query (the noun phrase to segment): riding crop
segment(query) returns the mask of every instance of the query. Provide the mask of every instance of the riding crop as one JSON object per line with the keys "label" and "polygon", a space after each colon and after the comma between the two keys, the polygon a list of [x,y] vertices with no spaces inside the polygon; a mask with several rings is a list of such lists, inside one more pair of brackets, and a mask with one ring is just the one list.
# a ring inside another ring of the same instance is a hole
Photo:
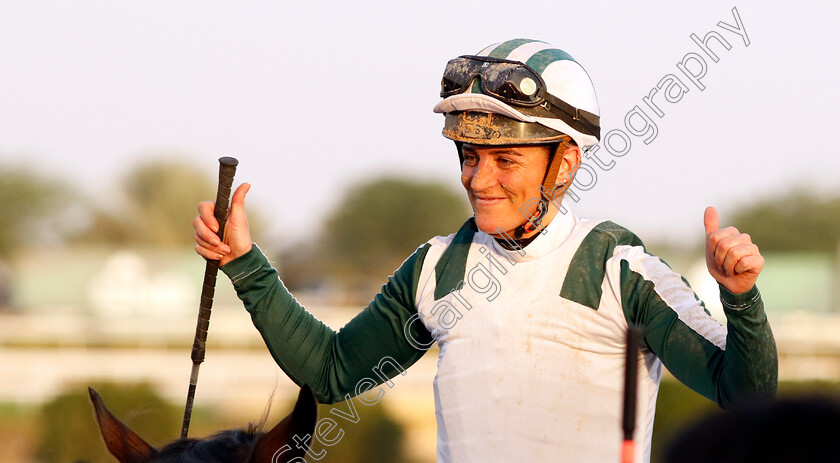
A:
{"label": "riding crop", "polygon": [[[192,367],[183,423],[181,434],[181,438],[187,438],[200,365],[204,360],[207,334],[215,290],[216,278],[219,266],[219,260],[207,260],[206,264],[194,341],[191,353]],[[233,180],[238,163],[237,159],[230,157],[221,157],[219,161],[219,180],[214,211],[214,215],[219,225],[217,233],[218,237],[223,240]]]}
{"label": "riding crop", "polygon": [[621,463],[633,463],[635,460],[635,446],[633,438],[635,427],[636,415],[638,364],[637,358],[641,340],[641,329],[636,326],[631,325],[627,331],[624,387],[623,410],[623,418],[622,422],[623,434],[623,441],[621,455]]}

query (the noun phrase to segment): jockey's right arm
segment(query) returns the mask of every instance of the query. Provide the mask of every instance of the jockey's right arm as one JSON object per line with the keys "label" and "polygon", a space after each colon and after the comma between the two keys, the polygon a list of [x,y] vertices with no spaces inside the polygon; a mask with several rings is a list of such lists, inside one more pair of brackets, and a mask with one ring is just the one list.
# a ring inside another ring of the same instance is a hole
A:
{"label": "jockey's right arm", "polygon": [[337,402],[368,391],[373,383],[380,384],[402,372],[395,365],[404,370],[419,359],[426,351],[417,347],[431,345],[432,337],[418,317],[415,303],[416,283],[428,245],[424,245],[409,257],[387,282],[369,305],[339,331],[335,332],[306,311],[288,291],[279,279],[276,272],[256,245],[246,254],[232,261],[221,268],[229,277],[276,362],[294,382],[311,386],[320,403]]}
{"label": "jockey's right arm", "polygon": [[298,384],[308,383],[321,403],[333,403],[361,393],[373,382],[379,384],[398,374],[395,364],[405,369],[424,354],[425,350],[414,347],[431,345],[431,336],[416,315],[415,299],[416,283],[428,245],[424,246],[407,259],[388,281],[367,308],[336,333],[306,311],[288,291],[279,279],[277,273],[257,247],[252,244],[243,202],[250,186],[246,183],[239,186],[233,195],[222,242],[216,235],[219,225],[213,214],[215,204],[211,201],[199,203],[199,215],[193,221],[197,253],[206,258],[220,261],[220,269],[230,277],[238,294],[278,365]]}

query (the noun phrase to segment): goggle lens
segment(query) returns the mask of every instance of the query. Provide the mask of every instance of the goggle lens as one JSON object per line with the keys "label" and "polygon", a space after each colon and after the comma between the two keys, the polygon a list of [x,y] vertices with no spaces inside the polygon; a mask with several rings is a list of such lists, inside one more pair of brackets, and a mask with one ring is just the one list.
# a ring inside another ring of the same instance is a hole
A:
{"label": "goggle lens", "polygon": [[441,86],[441,96],[449,96],[460,92],[466,89],[466,86],[469,85],[469,82],[464,82],[456,76],[449,77],[451,76],[444,75],[442,79]]}
{"label": "goggle lens", "polygon": [[536,75],[526,68],[520,67],[510,69],[498,78],[492,81],[482,82],[486,91],[502,99],[523,104],[533,105],[538,103],[540,99],[538,95],[540,87]]}

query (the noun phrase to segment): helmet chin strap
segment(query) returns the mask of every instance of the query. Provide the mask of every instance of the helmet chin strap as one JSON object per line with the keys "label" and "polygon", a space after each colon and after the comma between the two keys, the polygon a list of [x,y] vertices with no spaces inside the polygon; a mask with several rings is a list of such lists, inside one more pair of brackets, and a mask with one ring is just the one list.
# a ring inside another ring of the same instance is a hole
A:
{"label": "helmet chin strap", "polygon": [[520,240],[524,234],[532,232],[538,229],[548,209],[545,198],[541,198],[537,206],[537,214],[529,219],[523,224],[514,229],[513,234],[513,238],[516,240]]}
{"label": "helmet chin strap", "polygon": [[553,196],[556,191],[555,184],[563,158],[562,153],[568,145],[569,139],[566,135],[560,142],[555,144],[552,151],[549,155],[549,163],[542,184],[540,200],[537,206],[537,211],[535,215],[513,230],[513,239],[520,240],[525,233],[530,233],[539,229],[541,223],[548,211],[548,202],[554,199],[546,197],[546,193],[550,191]]}

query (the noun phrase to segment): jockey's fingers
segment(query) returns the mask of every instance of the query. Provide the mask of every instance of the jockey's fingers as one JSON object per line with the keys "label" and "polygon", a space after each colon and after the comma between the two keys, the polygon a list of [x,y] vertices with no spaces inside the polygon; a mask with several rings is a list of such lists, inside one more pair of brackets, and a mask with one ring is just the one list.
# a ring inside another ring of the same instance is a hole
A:
{"label": "jockey's fingers", "polygon": [[211,246],[217,246],[221,244],[221,241],[215,232],[208,227],[207,223],[203,220],[201,216],[196,216],[193,221],[193,226],[195,230],[197,239],[199,238]]}
{"label": "jockey's fingers", "polygon": [[209,229],[215,232],[219,230],[219,226],[218,221],[215,217],[214,213],[215,211],[215,202],[211,201],[204,201],[200,202],[198,206],[199,216]]}
{"label": "jockey's fingers", "polygon": [[206,248],[201,245],[197,243],[195,247],[196,252],[201,256],[207,259],[212,260],[219,260],[224,256],[221,254]]}
{"label": "jockey's fingers", "polygon": [[747,272],[758,273],[762,270],[764,263],[764,258],[758,252],[758,248],[755,244],[750,245],[751,249],[743,257],[738,260],[734,267],[735,274],[738,274]]}
{"label": "jockey's fingers", "polygon": [[706,243],[709,248],[713,250],[718,246],[720,242],[724,240],[725,238],[740,234],[736,228],[731,226],[713,232],[707,235]]}
{"label": "jockey's fingers", "polygon": [[739,233],[732,227],[728,227],[735,231],[735,233],[724,237],[719,241],[714,249],[715,262],[719,265],[724,266],[724,262],[731,249],[740,246],[752,244],[750,236],[743,233]]}
{"label": "jockey's fingers", "polygon": [[230,252],[229,246],[224,243],[220,242],[216,244],[212,244],[206,241],[200,236],[197,233],[194,238],[197,245],[212,252],[217,253],[224,255]]}
{"label": "jockey's fingers", "polygon": [[722,264],[722,266],[727,275],[732,276],[750,269],[750,263],[752,262],[749,258],[757,254],[758,250],[757,246],[751,244],[741,244],[733,246],[729,249]]}

